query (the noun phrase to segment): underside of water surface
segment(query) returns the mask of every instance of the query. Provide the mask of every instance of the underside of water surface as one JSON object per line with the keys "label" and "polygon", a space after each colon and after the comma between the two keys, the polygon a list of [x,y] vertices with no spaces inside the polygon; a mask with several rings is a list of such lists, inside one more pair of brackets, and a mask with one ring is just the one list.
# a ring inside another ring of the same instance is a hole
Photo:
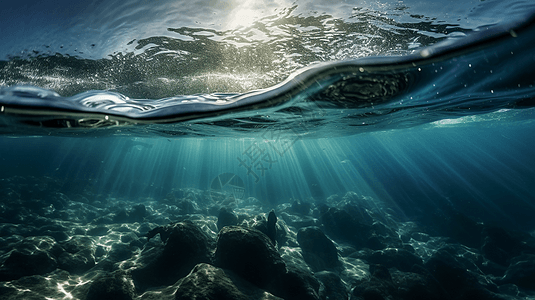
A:
{"label": "underside of water surface", "polygon": [[535,5],[529,1],[255,1],[48,1],[10,0],[0,5],[0,299],[294,299],[407,300],[412,299],[533,299],[535,295],[535,56]]}

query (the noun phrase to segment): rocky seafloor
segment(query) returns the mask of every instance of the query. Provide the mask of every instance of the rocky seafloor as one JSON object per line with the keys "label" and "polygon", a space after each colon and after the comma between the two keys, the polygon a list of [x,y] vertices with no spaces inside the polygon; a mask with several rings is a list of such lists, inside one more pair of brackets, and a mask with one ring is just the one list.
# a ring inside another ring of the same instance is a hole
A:
{"label": "rocky seafloor", "polygon": [[72,190],[53,178],[18,177],[0,179],[0,299],[338,299],[535,299],[535,238],[529,234],[477,222],[453,209],[436,214],[434,226],[405,218],[381,201],[350,192],[313,202],[296,200],[283,201],[278,205],[264,203],[252,197],[240,199],[195,189],[178,189],[170,191],[163,199],[138,199],[132,201],[99,194],[84,189]]}

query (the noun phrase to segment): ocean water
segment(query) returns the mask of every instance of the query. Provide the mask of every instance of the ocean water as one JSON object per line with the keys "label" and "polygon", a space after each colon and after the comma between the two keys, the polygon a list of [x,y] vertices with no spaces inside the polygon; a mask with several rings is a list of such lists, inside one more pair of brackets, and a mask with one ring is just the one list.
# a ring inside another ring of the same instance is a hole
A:
{"label": "ocean water", "polygon": [[10,1],[0,6],[0,299],[535,299],[535,4],[530,1],[206,1]]}

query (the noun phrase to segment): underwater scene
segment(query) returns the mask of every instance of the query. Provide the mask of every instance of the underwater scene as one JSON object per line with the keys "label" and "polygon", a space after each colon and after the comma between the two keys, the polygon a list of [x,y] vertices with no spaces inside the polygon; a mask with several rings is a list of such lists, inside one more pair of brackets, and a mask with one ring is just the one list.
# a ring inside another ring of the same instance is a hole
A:
{"label": "underwater scene", "polygon": [[294,1],[280,0],[206,1],[146,0],[58,1],[7,0],[0,3],[0,299],[136,299],[368,300],[535,299],[535,1],[460,0]]}

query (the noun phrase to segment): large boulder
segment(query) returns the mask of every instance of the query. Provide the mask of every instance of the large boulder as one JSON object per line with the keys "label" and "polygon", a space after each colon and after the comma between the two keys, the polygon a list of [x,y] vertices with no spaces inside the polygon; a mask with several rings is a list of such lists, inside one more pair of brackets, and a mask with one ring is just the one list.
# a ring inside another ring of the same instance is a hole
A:
{"label": "large boulder", "polygon": [[136,263],[141,266],[131,272],[136,286],[140,290],[144,290],[149,287],[167,285],[171,285],[181,278],[185,276],[191,271],[193,267],[199,263],[210,263],[212,260],[213,239],[203,231],[196,225],[190,221],[185,221],[157,228],[149,232],[148,237],[151,238],[158,234],[164,243],[163,245],[155,245],[148,242]]}
{"label": "large boulder", "polygon": [[288,267],[286,272],[280,275],[275,281],[273,285],[269,290],[274,294],[288,300],[319,300],[319,295],[320,283],[311,273],[299,268],[292,267]]}
{"label": "large boulder", "polygon": [[452,255],[445,249],[439,249],[424,265],[434,280],[436,280],[443,290],[443,294],[449,299],[493,299],[493,292],[497,291],[496,285],[479,274],[466,268],[464,263]]}
{"label": "large boulder", "polygon": [[308,227],[298,230],[297,239],[301,248],[303,251],[303,257],[309,266],[315,271],[327,270],[337,268],[340,264],[337,250],[332,241],[317,227]]}
{"label": "large boulder", "polygon": [[[483,243],[481,250],[485,257],[491,261],[503,266],[508,266],[512,258],[519,255],[523,252],[533,252],[531,248],[526,245],[525,241],[502,228],[496,227],[486,227],[483,231]],[[525,237],[524,240],[528,240]]]}
{"label": "large boulder", "polygon": [[376,250],[387,248],[398,248],[402,246],[402,242],[398,234],[392,229],[384,224],[380,222],[375,222],[371,225],[369,234],[367,238],[366,246],[371,249]]}
{"label": "large boulder", "polygon": [[445,236],[450,237],[457,242],[469,247],[478,248],[482,245],[482,232],[483,228],[482,224],[476,222],[467,216],[457,211],[452,210],[448,208],[443,211],[444,214],[435,216],[433,222],[434,223],[433,230],[436,230],[435,235]]}
{"label": "large boulder", "polygon": [[535,255],[528,254],[524,254],[513,259],[512,260],[510,265],[501,281],[503,283],[511,283],[523,288],[531,290],[535,290]]}
{"label": "large boulder", "polygon": [[286,266],[280,255],[274,247],[272,242],[265,234],[258,230],[251,228],[236,226],[227,226],[222,229],[218,235],[217,248],[215,254],[215,265],[221,268],[231,270],[239,276],[260,288],[264,289],[276,296],[289,300],[318,300],[320,283],[307,271]]}
{"label": "large boulder", "polygon": [[231,271],[221,269],[205,263],[201,263],[194,267],[190,274],[189,274],[177,283],[178,287],[175,294],[175,299],[180,300],[210,299],[227,300],[272,300],[281,299],[253,285],[247,281],[235,275]]}
{"label": "large boulder", "polygon": [[218,215],[217,226],[219,230],[226,226],[237,225],[238,223],[238,216],[233,212],[231,208],[223,207],[221,207]]}
{"label": "large boulder", "polygon": [[280,255],[274,247],[270,239],[263,233],[256,229],[237,226],[228,226],[222,228],[218,236],[216,252],[215,253],[215,265],[222,268],[234,271],[235,273],[261,288],[267,288],[277,277],[286,272],[286,267]]}
{"label": "large boulder", "polygon": [[449,298],[443,296],[444,292],[443,291],[436,281],[434,281],[427,276],[418,273],[394,271],[391,274],[392,280],[397,289],[396,291],[397,299],[416,300],[445,300]]}
{"label": "large boulder", "polygon": [[391,274],[387,268],[383,266],[379,265],[370,265],[370,271],[371,275],[369,279],[357,283],[353,289],[351,293],[351,300],[392,299],[396,292],[396,288],[392,280]]}
{"label": "large boulder", "polygon": [[336,273],[328,271],[315,272],[315,276],[322,284],[319,291],[320,293],[321,299],[348,299],[348,292],[346,287],[340,277]]}
{"label": "large boulder", "polygon": [[243,227],[253,228],[258,230],[268,236],[274,245],[282,246],[287,242],[288,238],[287,233],[289,231],[284,221],[277,218],[274,211],[272,211],[268,214],[261,214],[242,220],[239,225]]}
{"label": "large boulder", "polygon": [[325,210],[323,210],[320,219],[325,229],[325,232],[331,237],[336,240],[347,242],[354,246],[357,249],[368,246],[368,238],[371,233],[371,226],[362,224],[348,213],[345,211],[332,207]]}
{"label": "large boulder", "polygon": [[89,288],[85,300],[129,300],[133,299],[135,295],[134,288],[131,283],[121,271],[117,271],[112,273],[105,273],[98,276],[91,284]]}
{"label": "large boulder", "polygon": [[349,243],[354,247],[358,249],[363,248],[378,250],[390,247],[401,247],[402,243],[397,233],[392,229],[380,222],[375,222],[371,225],[365,224],[361,222],[360,218],[354,216],[344,210],[332,207],[326,209],[322,208],[320,219],[325,229],[325,233],[335,240]]}

